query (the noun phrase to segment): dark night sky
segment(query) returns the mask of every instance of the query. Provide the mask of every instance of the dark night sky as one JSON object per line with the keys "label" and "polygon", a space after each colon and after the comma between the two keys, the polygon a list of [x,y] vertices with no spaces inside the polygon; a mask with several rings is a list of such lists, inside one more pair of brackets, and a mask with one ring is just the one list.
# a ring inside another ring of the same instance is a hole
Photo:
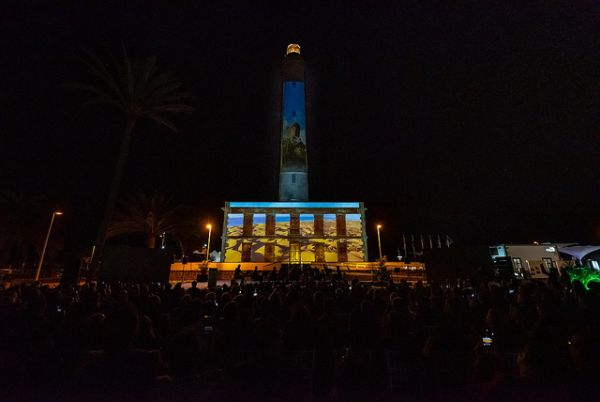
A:
{"label": "dark night sky", "polygon": [[205,217],[221,222],[220,208],[225,200],[275,200],[277,196],[279,64],[288,42],[300,42],[308,65],[310,200],[365,201],[372,240],[376,221],[384,224],[383,241],[386,254],[393,255],[403,233],[447,233],[460,243],[555,241],[599,242],[600,158],[600,4],[596,2],[467,2],[459,6],[443,2],[395,2],[391,7],[363,1],[328,6],[309,2],[275,2],[267,7],[249,2],[219,1],[212,8],[201,2],[98,2],[63,1],[51,6],[38,2],[29,7],[4,5],[0,18],[0,90],[1,107],[0,188],[44,194],[66,213],[60,227],[72,246],[91,245],[107,195],[123,123],[118,112],[98,106],[81,107],[83,97],[62,87],[63,82],[85,78],[85,70],[77,59],[85,48],[101,53],[107,48],[118,51],[121,42],[136,53],[158,56],[161,65],[173,71],[195,95],[195,114],[176,118],[181,132],[175,135],[150,123],[138,127],[122,192],[157,189],[174,195],[180,201],[198,206]]}

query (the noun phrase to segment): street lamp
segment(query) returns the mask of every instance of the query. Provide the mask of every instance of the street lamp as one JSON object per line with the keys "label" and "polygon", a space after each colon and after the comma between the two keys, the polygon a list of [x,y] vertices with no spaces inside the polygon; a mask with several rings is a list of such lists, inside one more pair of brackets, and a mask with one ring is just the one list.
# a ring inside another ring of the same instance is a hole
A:
{"label": "street lamp", "polygon": [[381,243],[380,230],[382,226],[382,225],[379,224],[376,226],[377,230],[378,243],[379,255],[379,260],[381,261],[383,260],[382,255]]}
{"label": "street lamp", "polygon": [[63,215],[63,213],[58,211],[54,211],[52,215],[49,227],[46,236],[42,251],[38,265],[35,274],[35,281],[38,281],[43,263],[47,246],[53,225],[56,216],[59,215]]}
{"label": "street lamp", "polygon": [[211,234],[212,226],[211,224],[207,224],[206,227],[209,231],[208,237],[207,248],[206,261],[208,265],[209,259],[210,246]]}

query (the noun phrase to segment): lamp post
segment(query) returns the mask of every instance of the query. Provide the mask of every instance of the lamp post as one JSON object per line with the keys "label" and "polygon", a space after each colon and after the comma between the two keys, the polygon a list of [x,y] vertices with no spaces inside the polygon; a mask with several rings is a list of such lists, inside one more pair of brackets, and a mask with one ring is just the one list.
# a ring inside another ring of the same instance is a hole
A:
{"label": "lamp post", "polygon": [[382,226],[382,225],[379,224],[376,226],[377,230],[378,244],[379,256],[379,260],[381,261],[383,260],[382,255],[381,243],[380,230]]}
{"label": "lamp post", "polygon": [[62,215],[63,213],[58,211],[54,211],[52,215],[49,227],[46,236],[39,262],[35,273],[35,281],[38,281],[40,276],[41,270],[43,263],[47,246],[53,225],[56,216],[58,215]]}
{"label": "lamp post", "polygon": [[210,246],[211,234],[212,226],[211,224],[207,224],[206,227],[209,231],[208,237],[207,248],[206,260],[207,266],[209,261]]}

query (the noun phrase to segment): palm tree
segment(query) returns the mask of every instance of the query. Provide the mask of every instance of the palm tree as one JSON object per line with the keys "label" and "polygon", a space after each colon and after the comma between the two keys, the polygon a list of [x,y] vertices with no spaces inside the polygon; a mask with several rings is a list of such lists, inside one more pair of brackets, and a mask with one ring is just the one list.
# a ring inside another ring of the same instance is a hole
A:
{"label": "palm tree", "polygon": [[164,126],[173,131],[177,131],[176,125],[168,117],[173,114],[184,113],[191,113],[194,109],[188,103],[191,98],[190,94],[183,90],[182,84],[174,78],[170,72],[162,70],[157,66],[155,57],[130,57],[123,46],[121,59],[111,58],[112,63],[108,64],[92,52],[86,51],[86,57],[81,60],[87,66],[92,77],[92,83],[73,83],[68,85],[86,92],[92,96],[87,103],[101,103],[114,106],[121,111],[126,119],[121,141],[120,150],[107,203],[103,218],[97,234],[95,245],[97,249],[102,249],[105,243],[108,228],[112,218],[117,200],[120,185],[133,133],[137,123],[141,119],[150,119]]}
{"label": "palm tree", "polygon": [[155,192],[151,195],[140,193],[135,194],[121,203],[121,208],[117,209],[107,232],[107,238],[113,237],[125,234],[144,234],[146,237],[146,243],[149,248],[155,248],[157,237],[163,233],[171,234],[175,232],[176,226],[174,217],[176,207],[174,207],[171,198]]}
{"label": "palm tree", "polygon": [[175,217],[176,225],[175,231],[171,235],[178,240],[180,247],[180,251],[182,255],[187,255],[191,254],[192,250],[200,250],[203,244],[206,240],[206,229],[205,227],[206,213],[194,206],[184,205],[177,209]]}

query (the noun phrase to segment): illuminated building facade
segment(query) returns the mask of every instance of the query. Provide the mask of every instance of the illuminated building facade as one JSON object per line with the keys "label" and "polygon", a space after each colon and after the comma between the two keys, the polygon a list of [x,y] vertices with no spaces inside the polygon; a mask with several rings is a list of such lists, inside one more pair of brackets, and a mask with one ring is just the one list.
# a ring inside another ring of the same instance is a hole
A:
{"label": "illuminated building facade", "polygon": [[222,249],[225,254],[225,262],[280,262],[293,264],[308,263],[325,263],[366,261],[367,254],[365,223],[365,209],[363,204],[358,202],[227,202],[224,209],[223,238]]}
{"label": "illuminated building facade", "polygon": [[541,244],[502,244],[490,246],[489,249],[492,260],[496,266],[506,266],[511,268],[517,278],[547,279],[551,270],[556,269],[562,270],[568,262],[565,253],[561,250],[566,249],[571,244],[555,243],[543,243]]}
{"label": "illuminated building facade", "polygon": [[368,260],[364,205],[359,202],[308,202],[308,164],[306,148],[307,131],[306,126],[304,74],[304,61],[300,54],[300,45],[289,44],[282,65],[282,94],[279,193],[279,202],[226,202],[224,209],[222,248],[225,263],[262,262],[277,262],[294,264],[309,263],[363,262]]}

